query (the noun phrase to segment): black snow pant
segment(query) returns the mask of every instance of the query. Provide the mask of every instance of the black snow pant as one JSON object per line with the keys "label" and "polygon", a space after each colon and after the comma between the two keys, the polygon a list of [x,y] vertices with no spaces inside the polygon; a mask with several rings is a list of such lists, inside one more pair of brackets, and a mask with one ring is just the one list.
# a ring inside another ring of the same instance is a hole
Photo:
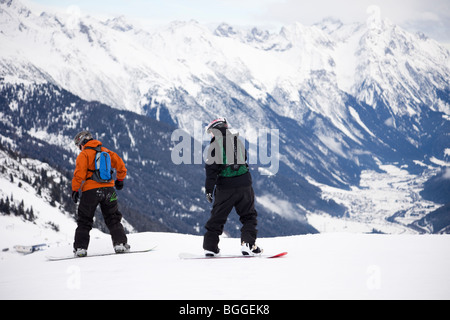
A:
{"label": "black snow pant", "polygon": [[113,244],[114,245],[127,243],[127,239],[122,223],[121,225],[122,214],[119,212],[116,192],[113,187],[106,187],[104,188],[100,188],[88,190],[82,193],[78,210],[77,222],[78,226],[75,233],[74,248],[76,249],[80,248],[87,249],[88,247],[90,238],[89,233],[93,225],[93,220],[97,206],[99,203],[105,223],[109,229]]}
{"label": "black snow pant", "polygon": [[207,222],[205,227],[207,231],[204,236],[203,249],[211,251],[218,252],[219,236],[223,233],[224,226],[230,213],[234,207],[240,218],[240,221],[243,225],[241,229],[241,241],[252,245],[255,244],[257,235],[257,213],[254,206],[255,197],[252,186],[221,190],[216,188],[215,198],[210,218]]}

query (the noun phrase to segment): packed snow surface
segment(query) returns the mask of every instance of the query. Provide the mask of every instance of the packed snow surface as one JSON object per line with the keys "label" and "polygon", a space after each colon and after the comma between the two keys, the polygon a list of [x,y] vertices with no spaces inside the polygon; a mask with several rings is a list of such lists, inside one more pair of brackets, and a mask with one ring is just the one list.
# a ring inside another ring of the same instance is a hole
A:
{"label": "packed snow surface", "polygon": [[[71,255],[71,244],[62,242],[46,250],[23,256],[16,253],[3,253],[0,262],[0,299],[274,299],[450,299],[450,235],[384,235],[335,233],[259,239],[258,243],[267,253],[290,252],[285,258],[271,259],[253,258],[249,259],[181,260],[178,256],[179,252],[202,253],[202,237],[190,235],[166,233],[136,233],[129,235],[129,242],[135,251],[158,245],[154,252],[78,259],[52,262],[46,260],[46,256]],[[88,253],[112,252],[112,248],[108,234],[94,233]],[[239,253],[239,239],[222,238],[220,244],[223,254]]]}

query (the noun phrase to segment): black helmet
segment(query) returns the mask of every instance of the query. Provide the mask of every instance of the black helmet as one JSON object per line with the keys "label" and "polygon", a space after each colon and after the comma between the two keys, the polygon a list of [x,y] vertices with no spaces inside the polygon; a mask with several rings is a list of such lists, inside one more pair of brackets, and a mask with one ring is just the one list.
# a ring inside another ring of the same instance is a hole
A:
{"label": "black helmet", "polygon": [[228,128],[229,126],[226,119],[224,118],[220,118],[213,120],[206,128],[206,132],[208,133],[212,133],[212,129]]}
{"label": "black helmet", "polygon": [[74,142],[77,147],[81,149],[82,146],[88,141],[93,139],[93,138],[90,132],[86,130],[84,130],[80,132],[74,137]]}

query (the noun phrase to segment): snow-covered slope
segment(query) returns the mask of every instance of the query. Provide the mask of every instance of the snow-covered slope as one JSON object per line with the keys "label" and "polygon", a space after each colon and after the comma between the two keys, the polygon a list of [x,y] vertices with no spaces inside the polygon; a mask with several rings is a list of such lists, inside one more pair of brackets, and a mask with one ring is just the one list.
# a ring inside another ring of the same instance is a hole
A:
{"label": "snow-covered slope", "polygon": [[[31,245],[46,242],[59,241],[72,234],[76,225],[73,214],[69,214],[68,209],[64,207],[62,203],[56,200],[53,190],[58,189],[60,185],[67,185],[67,179],[47,164],[34,159],[14,159],[6,152],[0,149],[0,166],[1,170],[0,177],[0,201],[2,205],[1,225],[3,229],[1,233],[1,249],[11,248],[15,245]],[[44,232],[47,237],[41,237]],[[22,243],[28,240],[32,243]],[[27,240],[27,235],[31,236]]]}
{"label": "snow-covered slope", "polygon": [[[287,299],[450,299],[450,273],[449,236],[373,235],[337,234],[311,235],[260,239],[259,244],[268,252],[289,251],[288,256],[278,259],[180,260],[177,255],[181,252],[201,253],[202,237],[189,235],[162,233],[139,233],[130,235],[131,246],[135,249],[143,249],[157,245],[157,250],[150,253],[70,260],[55,262],[46,261],[46,255],[66,255],[72,251],[69,245],[52,248],[26,256],[19,256],[0,262],[0,299],[104,299],[108,300],[143,299],[232,300]],[[110,241],[106,236],[92,240],[89,252],[112,252]],[[224,237],[221,241],[222,253],[239,253],[239,239]],[[164,310],[177,314],[180,310]]]}

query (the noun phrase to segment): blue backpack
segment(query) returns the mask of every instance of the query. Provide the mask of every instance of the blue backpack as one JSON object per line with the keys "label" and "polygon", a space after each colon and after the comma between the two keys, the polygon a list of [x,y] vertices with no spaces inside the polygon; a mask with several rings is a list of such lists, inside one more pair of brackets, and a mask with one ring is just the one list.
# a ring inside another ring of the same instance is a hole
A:
{"label": "blue backpack", "polygon": [[111,182],[112,178],[113,171],[111,165],[111,159],[109,153],[101,150],[101,145],[94,147],[85,147],[85,149],[91,149],[96,151],[95,160],[95,170],[87,170],[93,172],[93,175],[89,178],[88,178],[100,183],[107,183]]}

